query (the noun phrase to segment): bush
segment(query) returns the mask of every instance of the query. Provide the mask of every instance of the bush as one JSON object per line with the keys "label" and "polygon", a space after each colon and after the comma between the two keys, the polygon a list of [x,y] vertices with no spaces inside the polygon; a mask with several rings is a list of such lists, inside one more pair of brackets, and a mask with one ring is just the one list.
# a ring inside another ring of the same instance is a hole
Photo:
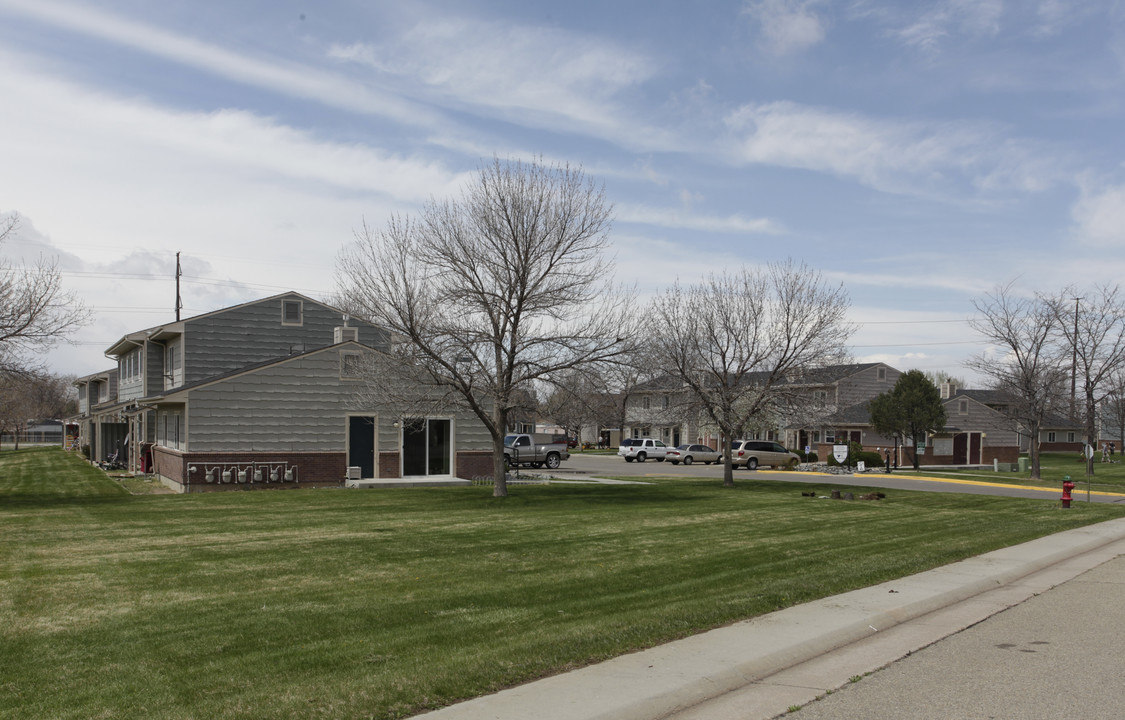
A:
{"label": "bush", "polygon": [[799,456],[802,463],[814,463],[818,462],[818,454],[813,451],[806,453],[801,450],[793,450],[793,452]]}

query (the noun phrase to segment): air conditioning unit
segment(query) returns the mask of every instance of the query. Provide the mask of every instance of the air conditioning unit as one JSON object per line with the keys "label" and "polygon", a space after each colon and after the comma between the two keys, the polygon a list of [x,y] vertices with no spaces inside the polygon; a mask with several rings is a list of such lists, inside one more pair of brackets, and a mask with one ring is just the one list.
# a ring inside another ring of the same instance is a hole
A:
{"label": "air conditioning unit", "polygon": [[346,479],[351,480],[357,480],[362,479],[362,468],[359,466],[348,466]]}

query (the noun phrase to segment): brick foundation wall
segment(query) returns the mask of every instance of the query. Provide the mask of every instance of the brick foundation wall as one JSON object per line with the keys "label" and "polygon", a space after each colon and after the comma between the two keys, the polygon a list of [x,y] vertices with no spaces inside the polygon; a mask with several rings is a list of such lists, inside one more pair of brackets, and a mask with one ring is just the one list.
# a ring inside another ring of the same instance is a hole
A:
{"label": "brick foundation wall", "polygon": [[[1041,452],[1072,452],[1077,455],[1081,453],[1083,449],[1083,444],[1079,442],[1053,442],[1055,443],[1041,442],[1040,449]],[[1121,447],[1119,444],[1117,451],[1121,452]],[[1098,452],[1100,452],[1100,446],[1098,446]]]}
{"label": "brick foundation wall", "polygon": [[456,464],[455,475],[460,478],[470,480],[476,476],[493,477],[493,455],[491,451],[461,451],[456,454]]}
{"label": "brick foundation wall", "polygon": [[[343,452],[323,453],[263,452],[226,453],[180,452],[159,447],[153,447],[154,470],[167,485],[182,492],[199,492],[278,488],[317,487],[338,487],[343,485],[346,471],[345,457]],[[294,480],[286,482],[283,475],[286,468],[294,471]],[[222,482],[223,471],[230,471],[231,482]],[[262,482],[254,482],[255,470],[261,472]],[[213,471],[213,482],[207,482],[206,474],[209,469]],[[243,483],[237,480],[240,469],[246,472]],[[275,482],[270,480],[273,471],[277,472],[279,479]],[[192,465],[197,469],[194,473],[190,472]]]}
{"label": "brick foundation wall", "polygon": [[183,461],[183,453],[159,446],[153,446],[152,450],[153,466],[153,471],[166,482],[170,482],[179,485],[183,485],[183,478],[186,473],[185,465]]}
{"label": "brick foundation wall", "polygon": [[[346,473],[346,458],[344,453],[226,452],[222,453],[182,452],[156,446],[153,450],[154,471],[166,485],[180,492],[201,492],[277,488],[320,487],[334,487],[343,486]],[[492,476],[492,454],[488,451],[459,451],[455,457],[455,476],[466,479],[481,475]],[[399,478],[400,452],[379,452],[379,478]],[[285,467],[296,469],[295,481],[285,482],[283,476]],[[283,477],[277,483],[267,480],[274,469]],[[255,470],[260,470],[263,479],[260,483],[253,480]],[[231,472],[231,482],[222,482],[223,471]],[[245,482],[237,482],[239,470],[246,471]],[[213,482],[207,482],[206,476],[208,469],[213,470]],[[188,469],[193,466],[197,469],[193,474]]]}
{"label": "brick foundation wall", "polygon": [[379,463],[378,474],[379,478],[395,478],[400,477],[400,453],[395,450],[390,452],[379,452],[378,463]]}

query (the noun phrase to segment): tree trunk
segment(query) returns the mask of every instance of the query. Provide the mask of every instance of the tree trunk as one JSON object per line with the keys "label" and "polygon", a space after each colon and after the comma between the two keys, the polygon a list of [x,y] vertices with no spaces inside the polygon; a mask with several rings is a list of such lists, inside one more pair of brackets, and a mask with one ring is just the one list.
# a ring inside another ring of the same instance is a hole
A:
{"label": "tree trunk", "polygon": [[1041,465],[1039,437],[1039,431],[1036,430],[1029,443],[1029,451],[1031,470],[1030,479],[1036,480],[1040,479],[1041,473]]}
{"label": "tree trunk", "polygon": [[494,497],[508,497],[508,492],[506,478],[506,469],[504,459],[504,437],[507,427],[507,413],[499,407],[499,402],[493,410],[493,457]]}
{"label": "tree trunk", "polygon": [[[1094,455],[1096,455],[1099,448],[1097,446],[1098,441],[1095,424],[1096,418],[1096,402],[1092,390],[1087,390],[1086,395],[1086,421],[1085,425],[1087,441],[1088,445],[1096,451],[1086,458],[1086,475],[1088,478],[1094,476]],[[1084,447],[1084,457],[1086,452]]]}
{"label": "tree trunk", "polygon": [[724,466],[723,487],[734,487],[733,472],[733,467],[731,455],[731,434],[726,431],[720,430],[720,440],[723,450]]}

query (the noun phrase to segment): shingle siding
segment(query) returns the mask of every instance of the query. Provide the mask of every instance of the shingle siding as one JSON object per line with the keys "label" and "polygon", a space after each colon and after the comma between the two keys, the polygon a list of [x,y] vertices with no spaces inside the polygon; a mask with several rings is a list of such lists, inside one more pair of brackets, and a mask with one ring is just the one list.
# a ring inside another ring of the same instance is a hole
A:
{"label": "shingle siding", "polygon": [[[185,345],[184,350],[185,383],[190,384],[253,364],[304,352],[333,344],[333,330],[344,323],[339,311],[301,297],[288,295],[268,299],[185,321],[184,326]],[[353,319],[348,325],[358,328],[359,342],[373,347],[385,347],[386,340],[383,332],[367,324],[356,323]],[[298,325],[282,324],[282,303],[287,300],[302,301],[302,323]]]}

